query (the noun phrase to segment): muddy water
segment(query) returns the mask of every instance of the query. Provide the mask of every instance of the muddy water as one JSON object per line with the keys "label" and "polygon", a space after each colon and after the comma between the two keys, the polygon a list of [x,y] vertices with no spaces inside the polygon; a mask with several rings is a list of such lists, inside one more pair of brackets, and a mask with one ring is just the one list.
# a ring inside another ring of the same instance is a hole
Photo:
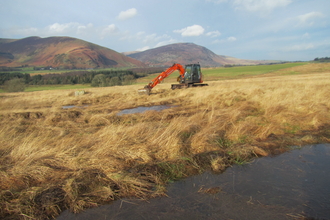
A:
{"label": "muddy water", "polygon": [[143,107],[139,107],[130,109],[126,109],[121,111],[116,115],[132,114],[137,113],[142,113],[148,111],[154,110],[155,111],[162,111],[162,110],[174,107],[176,107],[177,106],[163,105],[155,105],[157,106]]}
{"label": "muddy water", "polygon": [[182,219],[296,219],[304,217],[311,219],[330,219],[330,144],[307,146],[301,149],[297,149],[272,158],[268,157],[258,159],[248,164],[230,167],[223,174],[214,174],[207,172],[201,175],[195,176],[170,184],[168,188],[168,197],[157,198],[146,201],[142,201],[131,199],[124,199],[116,201],[111,204],[88,210],[80,214],[75,215],[65,211],[59,216],[57,220],[68,219]]}

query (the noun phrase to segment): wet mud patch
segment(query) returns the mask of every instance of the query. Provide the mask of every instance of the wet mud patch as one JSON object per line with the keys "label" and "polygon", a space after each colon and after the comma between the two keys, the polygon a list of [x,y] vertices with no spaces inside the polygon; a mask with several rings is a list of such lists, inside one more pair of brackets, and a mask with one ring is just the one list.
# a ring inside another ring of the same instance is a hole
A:
{"label": "wet mud patch", "polygon": [[8,115],[11,118],[15,119],[19,118],[28,119],[35,119],[44,118],[44,114],[41,112],[21,112],[19,113],[12,113]]}
{"label": "wet mud patch", "polygon": [[67,110],[69,111],[61,112],[54,112],[53,114],[49,115],[47,119],[54,123],[57,123],[63,121],[75,121],[80,118],[83,114],[81,111],[73,110]]}
{"label": "wet mud patch", "polygon": [[65,192],[62,188],[58,187],[52,187],[50,188],[45,190],[40,193],[35,197],[34,201],[36,205],[37,213],[38,216],[42,216],[45,218],[49,217],[47,216],[52,216],[52,214],[57,213],[64,209],[65,207]]}

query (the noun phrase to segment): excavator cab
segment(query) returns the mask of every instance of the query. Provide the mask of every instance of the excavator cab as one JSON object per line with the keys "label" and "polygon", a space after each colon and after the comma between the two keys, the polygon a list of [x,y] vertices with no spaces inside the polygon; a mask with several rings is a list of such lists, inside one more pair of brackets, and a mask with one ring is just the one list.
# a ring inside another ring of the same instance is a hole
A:
{"label": "excavator cab", "polygon": [[201,75],[201,69],[200,64],[189,64],[185,66],[185,70],[184,77],[181,77],[180,82],[181,83],[187,84],[200,83],[202,82]]}

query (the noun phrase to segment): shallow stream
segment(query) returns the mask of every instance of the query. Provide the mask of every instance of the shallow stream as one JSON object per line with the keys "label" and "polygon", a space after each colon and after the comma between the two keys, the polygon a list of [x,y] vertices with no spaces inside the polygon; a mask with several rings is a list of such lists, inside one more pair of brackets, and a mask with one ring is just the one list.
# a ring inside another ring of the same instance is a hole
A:
{"label": "shallow stream", "polygon": [[220,174],[205,173],[172,183],[168,187],[167,197],[156,198],[146,201],[142,201],[135,199],[124,199],[116,201],[111,204],[91,209],[76,215],[65,211],[56,219],[60,220],[69,219],[82,219],[87,220],[102,219],[236,219],[300,219],[330,219],[330,144],[309,145],[274,157],[266,157],[257,159],[250,163],[243,165],[236,165],[227,169],[224,173]]}

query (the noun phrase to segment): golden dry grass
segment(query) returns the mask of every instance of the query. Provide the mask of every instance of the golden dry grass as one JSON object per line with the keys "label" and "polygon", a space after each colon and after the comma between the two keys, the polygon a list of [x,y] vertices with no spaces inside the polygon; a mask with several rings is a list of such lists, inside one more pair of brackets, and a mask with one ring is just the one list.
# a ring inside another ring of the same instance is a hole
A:
{"label": "golden dry grass", "polygon": [[[0,191],[0,218],[25,219],[35,218],[40,219],[53,218],[66,208],[74,212],[108,202],[118,198],[132,196],[146,199],[151,197],[164,195],[166,182],[209,169],[219,173],[232,163],[242,163],[256,156],[262,156],[284,152],[294,145],[330,142],[330,89],[330,73],[310,70],[309,74],[273,76],[235,80],[207,82],[209,87],[178,90],[170,90],[170,83],[160,84],[155,88],[150,96],[139,96],[137,90],[142,85],[88,89],[83,96],[74,96],[74,90],[29,92],[30,93],[1,94],[0,117],[1,121],[0,136]],[[174,105],[178,106],[160,112],[150,111],[145,113],[117,116],[118,112],[123,109],[155,105]],[[80,108],[61,109],[65,105],[76,105]]]}

